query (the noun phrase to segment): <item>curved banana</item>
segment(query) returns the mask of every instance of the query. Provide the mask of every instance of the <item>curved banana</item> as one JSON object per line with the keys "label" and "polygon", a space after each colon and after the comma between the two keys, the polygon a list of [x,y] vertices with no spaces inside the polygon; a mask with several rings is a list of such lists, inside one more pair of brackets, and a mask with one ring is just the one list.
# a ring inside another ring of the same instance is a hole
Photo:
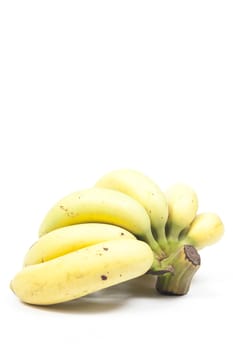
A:
{"label": "curved banana", "polygon": [[16,295],[24,302],[39,305],[46,305],[59,303],[75,299],[94,292],[137,277],[148,271],[153,261],[153,253],[149,246],[144,242],[135,239],[117,239],[100,243],[77,250],[39,264],[31,265],[23,268],[14,278],[11,283],[11,288]]}
{"label": "curved banana", "polygon": [[163,247],[166,243],[165,226],[167,221],[168,215],[168,205],[165,196],[158,186],[148,177],[141,173],[137,171],[129,169],[121,169],[110,172],[98,180],[95,186],[97,187],[113,189],[124,193],[130,196],[139,202],[146,210],[149,216],[151,221],[151,225],[156,234],[157,240]]}
{"label": "curved banana", "polygon": [[149,216],[144,208],[135,200],[129,196],[118,191],[100,188],[92,188],[73,193],[65,197],[52,207],[44,219],[39,230],[39,235],[41,236],[53,230],[58,228],[75,224],[91,222],[101,222],[116,225],[124,228],[134,234],[140,239],[146,241],[158,256],[160,259],[165,255],[152,235]]}
{"label": "curved banana", "polygon": [[175,242],[177,241],[182,230],[188,227],[193,220],[196,214],[198,207],[198,199],[196,194],[192,188],[184,184],[176,184],[171,186],[166,193],[168,203],[169,213],[167,225],[167,232],[168,238],[170,242]]}
{"label": "curved banana", "polygon": [[103,242],[118,239],[136,239],[135,236],[124,229],[118,226],[108,224],[96,223],[85,223],[83,224],[78,224],[64,227],[54,230],[43,236],[34,244],[31,247],[27,253],[24,260],[24,266],[32,265],[41,263],[80,249]]}
{"label": "curved banana", "polygon": [[224,232],[224,226],[219,216],[214,213],[202,213],[197,215],[193,221],[187,233],[185,239],[184,237],[185,244],[191,244],[199,249],[203,248],[206,246],[211,245],[217,242],[222,236]]}

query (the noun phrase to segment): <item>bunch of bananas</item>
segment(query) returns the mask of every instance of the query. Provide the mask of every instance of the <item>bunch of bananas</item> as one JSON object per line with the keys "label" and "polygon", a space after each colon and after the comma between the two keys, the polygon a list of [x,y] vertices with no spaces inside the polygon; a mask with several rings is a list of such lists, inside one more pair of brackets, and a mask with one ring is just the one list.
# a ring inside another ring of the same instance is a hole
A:
{"label": "bunch of bananas", "polygon": [[119,283],[138,277],[146,273],[151,273],[157,275],[156,284],[157,290],[162,293],[180,295],[187,293],[193,276],[200,265],[200,256],[196,250],[216,242],[223,234],[223,223],[215,213],[203,213],[197,215],[198,201],[196,194],[190,187],[182,184],[177,184],[173,186],[164,194],[152,180],[143,174],[133,170],[124,169],[114,171],[104,176],[96,183],[94,187],[70,194],[62,199],[52,207],[43,220],[39,230],[39,239],[29,250],[25,257],[23,269],[11,280],[11,289],[21,300],[27,303],[41,305],[47,305],[72,300]]}

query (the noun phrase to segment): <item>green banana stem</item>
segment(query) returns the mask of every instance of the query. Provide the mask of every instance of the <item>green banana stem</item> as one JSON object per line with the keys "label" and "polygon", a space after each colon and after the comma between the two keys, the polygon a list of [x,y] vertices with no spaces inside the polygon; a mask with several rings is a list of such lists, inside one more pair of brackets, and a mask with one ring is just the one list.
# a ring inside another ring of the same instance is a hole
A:
{"label": "green banana stem", "polygon": [[171,242],[177,242],[179,240],[179,236],[181,231],[181,228],[180,227],[173,224],[169,225],[168,224],[167,231],[168,241]]}
{"label": "green banana stem", "polygon": [[158,292],[162,294],[175,295],[182,295],[187,294],[191,284],[194,275],[200,266],[200,256],[194,246],[188,245],[184,245],[166,259],[163,261],[163,265],[170,265],[174,268],[174,272],[166,273],[158,277],[156,285]]}
{"label": "green banana stem", "polygon": [[164,265],[163,262],[164,261],[160,261],[155,254],[153,263],[150,269],[147,273],[149,274],[156,275],[162,275],[166,273],[173,273],[174,271],[174,270],[173,266],[165,263]]}
{"label": "green banana stem", "polygon": [[165,231],[165,227],[162,227],[156,230],[156,235],[158,243],[162,248],[162,249],[166,251],[166,250],[168,243]]}
{"label": "green banana stem", "polygon": [[167,257],[165,253],[162,249],[159,244],[155,239],[151,231],[148,231],[146,235],[145,234],[145,239],[146,243],[148,243],[151,248],[156,255],[156,257],[159,259],[157,260],[161,260]]}

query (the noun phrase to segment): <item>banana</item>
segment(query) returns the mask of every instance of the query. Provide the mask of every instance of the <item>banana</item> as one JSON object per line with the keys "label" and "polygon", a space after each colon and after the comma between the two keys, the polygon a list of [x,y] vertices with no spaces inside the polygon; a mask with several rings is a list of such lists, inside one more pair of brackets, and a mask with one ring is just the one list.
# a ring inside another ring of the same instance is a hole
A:
{"label": "banana", "polygon": [[152,227],[155,232],[158,241],[162,246],[166,244],[165,225],[167,221],[168,215],[168,207],[165,195],[164,195],[160,189],[150,178],[139,172],[134,170],[128,169],[119,169],[111,172],[99,179],[95,186],[102,188],[107,188],[119,191],[126,194],[130,196],[139,202],[146,210],[150,218]]}
{"label": "banana", "polygon": [[24,302],[37,305],[47,305],[59,303],[75,299],[94,292],[137,277],[148,271],[153,261],[153,252],[146,243],[136,239],[117,239],[95,244],[66,254],[39,264],[31,265],[24,267],[13,279],[10,286],[14,293]]}
{"label": "banana", "polygon": [[56,229],[43,236],[34,244],[32,246],[27,253],[24,260],[24,266],[39,264],[77,250],[106,241],[118,239],[136,239],[134,235],[122,228],[114,225],[97,223],[86,223],[82,224],[77,224]]}
{"label": "banana", "polygon": [[224,232],[224,226],[219,216],[214,213],[202,213],[197,215],[191,224],[189,229],[185,238],[184,237],[185,244],[191,244],[198,249],[204,248],[206,246],[211,245],[217,242],[222,236]]}
{"label": "banana", "polygon": [[193,220],[196,214],[198,207],[198,199],[196,194],[192,188],[184,184],[176,184],[171,186],[166,193],[168,203],[169,213],[167,225],[167,232],[169,243],[178,241],[179,236],[182,230],[188,227]]}
{"label": "banana", "polygon": [[39,234],[41,236],[55,229],[76,224],[92,222],[101,222],[116,225],[124,228],[134,234],[138,238],[147,242],[160,259],[165,256],[151,232],[150,219],[146,211],[142,205],[128,195],[114,190],[99,188],[92,188],[70,194],[59,201],[52,207],[45,217],[40,227]]}

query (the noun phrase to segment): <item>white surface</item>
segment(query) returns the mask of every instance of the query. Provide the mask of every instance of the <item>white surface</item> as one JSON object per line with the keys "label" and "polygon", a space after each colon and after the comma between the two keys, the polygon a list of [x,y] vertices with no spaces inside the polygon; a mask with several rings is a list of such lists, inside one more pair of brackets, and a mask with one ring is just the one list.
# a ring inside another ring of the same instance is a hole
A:
{"label": "white surface", "polygon": [[[232,315],[232,200],[232,143],[233,49],[233,10],[231,1],[46,1],[0,1],[0,95],[1,205],[1,325],[0,348],[11,349],[17,346],[24,349],[100,349],[139,348],[188,349],[222,347],[232,349],[230,322],[225,318]],[[69,192],[91,186],[103,173],[120,167],[127,167],[140,170],[152,177],[164,189],[172,183],[182,181],[192,185],[199,195],[200,211],[216,211],[222,218],[226,227],[225,238],[218,244],[201,251],[202,265],[193,282],[190,293],[184,297],[161,297],[153,291],[154,280],[148,276],[65,305],[46,308],[25,306],[9,290],[9,281],[20,268],[26,250],[37,238],[38,227],[48,208],[58,199]]]}

